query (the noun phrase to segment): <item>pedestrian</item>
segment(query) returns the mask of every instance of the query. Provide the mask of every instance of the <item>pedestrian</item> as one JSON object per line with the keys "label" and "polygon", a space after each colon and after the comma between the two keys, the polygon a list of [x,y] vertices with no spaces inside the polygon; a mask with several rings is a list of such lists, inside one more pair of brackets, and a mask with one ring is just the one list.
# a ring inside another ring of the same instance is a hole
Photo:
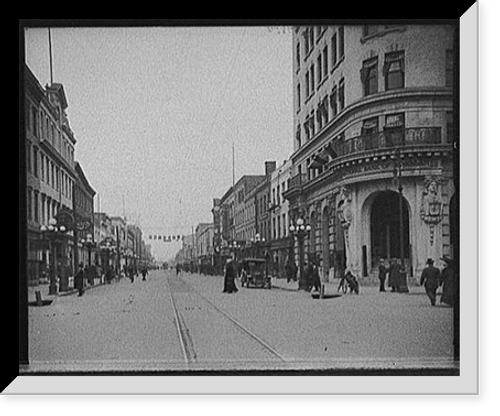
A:
{"label": "pedestrian", "polygon": [[310,287],[315,289],[316,291],[320,292],[321,290],[321,285],[318,267],[315,263],[311,266],[310,279]]}
{"label": "pedestrian", "polygon": [[83,265],[81,262],[78,267],[78,270],[75,276],[74,281],[75,288],[79,289],[78,290],[78,295],[79,297],[83,295],[84,291],[84,272]]}
{"label": "pedestrian", "polygon": [[290,259],[289,260],[284,268],[286,269],[287,283],[288,283],[293,280],[294,282],[296,279],[296,271],[297,269],[294,261]]}
{"label": "pedestrian", "polygon": [[434,306],[436,302],[436,292],[439,286],[441,279],[441,274],[440,270],[433,265],[434,263],[433,259],[429,258],[426,263],[427,265],[424,269],[421,276],[420,284],[425,286],[426,293],[430,300],[432,306]]}
{"label": "pedestrian", "polygon": [[146,266],[144,266],[141,271],[143,277],[142,280],[145,281],[146,281],[146,275],[148,274],[148,270]]}
{"label": "pedestrian", "polygon": [[224,280],[224,284],[223,293],[234,293],[238,291],[235,284],[236,270],[235,263],[234,265],[234,260],[230,258],[230,259],[227,260],[225,271]]}
{"label": "pedestrian", "polygon": [[308,291],[310,291],[312,286],[311,285],[311,277],[313,269],[310,261],[305,261],[304,266],[304,280],[307,292]]}
{"label": "pedestrian", "polygon": [[390,264],[388,270],[388,286],[391,287],[391,292],[395,292],[399,291],[399,287],[401,279],[401,266],[398,259],[391,259]]}
{"label": "pedestrian", "polygon": [[385,264],[385,260],[386,259],[382,258],[379,260],[379,264],[378,268],[379,272],[378,276],[379,282],[379,291],[381,292],[385,292],[385,285],[386,275],[388,271]]}
{"label": "pedestrian", "polygon": [[442,259],[446,264],[441,273],[442,290],[442,294],[440,299],[440,303],[444,303],[451,306],[454,304],[455,293],[455,273],[454,264],[453,260],[447,257],[443,257]]}

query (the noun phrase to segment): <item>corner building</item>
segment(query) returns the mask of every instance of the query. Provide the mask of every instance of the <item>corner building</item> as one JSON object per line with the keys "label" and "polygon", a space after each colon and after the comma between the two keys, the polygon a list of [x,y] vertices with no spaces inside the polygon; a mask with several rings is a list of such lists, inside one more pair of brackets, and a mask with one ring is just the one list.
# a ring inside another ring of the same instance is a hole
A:
{"label": "corner building", "polygon": [[[453,246],[459,239],[454,225],[457,215],[453,173],[453,143],[456,139],[453,128],[454,28],[450,26],[380,25],[376,26],[335,26],[295,27],[293,31],[294,121],[295,132],[290,185],[284,195],[289,201],[291,222],[301,217],[312,226],[304,251],[320,261],[325,281],[330,276],[338,277],[347,266],[361,279],[375,276],[379,258],[400,258],[402,240],[404,259],[408,272],[408,284],[414,282],[424,267],[427,258],[438,259],[443,256],[453,257]],[[401,211],[399,189],[403,198]]]}

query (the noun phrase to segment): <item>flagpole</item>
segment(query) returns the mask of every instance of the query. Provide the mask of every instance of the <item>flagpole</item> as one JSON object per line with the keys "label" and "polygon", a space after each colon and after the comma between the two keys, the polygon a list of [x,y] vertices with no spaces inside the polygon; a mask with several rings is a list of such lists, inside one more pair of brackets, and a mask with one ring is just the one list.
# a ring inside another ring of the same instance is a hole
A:
{"label": "flagpole", "polygon": [[49,26],[48,30],[48,34],[49,50],[49,56],[50,74],[50,80],[51,86],[53,83],[53,65],[52,50],[51,31]]}

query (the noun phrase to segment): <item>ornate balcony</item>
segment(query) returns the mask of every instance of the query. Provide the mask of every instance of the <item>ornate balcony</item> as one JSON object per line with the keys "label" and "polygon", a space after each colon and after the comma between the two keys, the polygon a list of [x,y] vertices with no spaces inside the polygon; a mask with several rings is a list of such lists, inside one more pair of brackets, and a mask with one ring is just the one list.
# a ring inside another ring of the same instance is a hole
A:
{"label": "ornate balcony", "polygon": [[340,141],[336,141],[332,143],[332,147],[335,151],[338,157],[346,156],[355,153],[381,149],[401,147],[429,145],[437,145],[441,144],[441,127],[414,127],[416,128],[396,129],[389,131],[384,131],[372,134],[359,136]]}
{"label": "ornate balcony", "polygon": [[[391,171],[393,162],[391,157],[398,148],[406,155],[417,155],[421,153],[444,152],[451,144],[442,142],[441,127],[416,127],[403,129],[392,129],[373,134],[363,135],[343,140],[334,140],[327,149],[315,158],[310,166],[316,166],[320,161],[323,167],[322,173],[310,176],[304,173],[293,176],[290,180],[290,186],[284,195],[286,199],[294,198],[306,186],[321,182],[325,179],[339,181],[356,173],[370,175],[384,170]],[[423,166],[433,162],[417,158],[412,158],[407,160],[403,163],[409,167],[419,163]],[[324,155],[329,154],[329,159]]]}

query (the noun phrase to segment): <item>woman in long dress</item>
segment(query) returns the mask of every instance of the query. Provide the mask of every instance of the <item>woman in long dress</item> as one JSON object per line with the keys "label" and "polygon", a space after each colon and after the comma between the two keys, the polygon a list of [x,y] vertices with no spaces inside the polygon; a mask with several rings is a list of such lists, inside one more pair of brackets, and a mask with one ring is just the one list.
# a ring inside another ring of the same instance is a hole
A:
{"label": "woman in long dress", "polygon": [[223,293],[234,293],[238,291],[234,280],[236,276],[236,272],[234,262],[232,259],[228,259],[225,270],[224,283]]}
{"label": "woman in long dress", "polygon": [[440,303],[444,303],[451,306],[454,304],[455,278],[455,274],[454,265],[452,260],[446,257],[442,258],[442,259],[447,265],[443,268],[441,277],[443,286],[442,290],[442,294],[440,299]]}

